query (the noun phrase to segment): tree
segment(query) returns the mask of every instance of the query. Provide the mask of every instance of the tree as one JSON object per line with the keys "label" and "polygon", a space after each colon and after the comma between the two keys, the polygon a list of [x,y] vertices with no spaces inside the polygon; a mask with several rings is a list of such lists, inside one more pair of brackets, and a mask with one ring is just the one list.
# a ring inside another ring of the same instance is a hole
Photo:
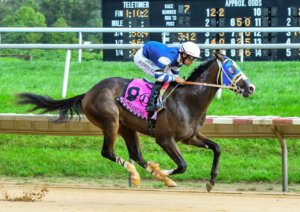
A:
{"label": "tree", "polygon": [[40,2],[41,12],[45,15],[46,19],[46,22],[48,26],[52,26],[57,20],[57,19],[61,17],[65,19],[66,21],[66,23],[70,24],[71,20],[72,8],[73,0],[41,0]]}
{"label": "tree", "polygon": [[[101,16],[99,11],[97,10],[95,10],[91,12],[91,14],[90,18],[87,22],[87,25],[90,27],[94,27],[99,28],[103,26],[103,24]],[[93,43],[100,43],[102,42],[103,34],[104,33],[89,33],[87,39]]]}
{"label": "tree", "polygon": [[8,7],[5,3],[0,1],[0,26],[6,27],[5,26],[3,23],[4,18],[11,13],[11,8]]}
{"label": "tree", "polygon": [[10,9],[11,7],[11,11],[14,12],[20,8],[20,7],[25,6],[33,8],[35,11],[39,11],[39,4],[34,0],[8,0],[4,1],[5,5],[9,7]]}
{"label": "tree", "polygon": [[[40,13],[39,12],[35,12],[33,8],[25,6],[24,6],[19,9],[12,15],[7,15],[3,21],[3,24],[8,27],[46,27],[45,21],[45,17]],[[4,37],[5,43],[38,43],[40,42],[42,37],[42,33],[7,33]]]}
{"label": "tree", "polygon": [[52,26],[56,21],[60,17],[64,18],[66,22],[69,26],[76,27],[89,27],[88,20],[92,19],[94,15],[91,13],[96,10],[100,17],[100,0],[40,0],[40,6],[41,10],[40,11],[44,14],[46,18],[46,22],[48,26]]}
{"label": "tree", "polygon": [[[61,43],[59,44],[66,43],[71,43],[78,42],[78,40],[76,37],[76,33],[64,32],[66,33],[47,33],[44,38],[45,42],[50,43]],[[61,17],[56,20],[56,21],[53,25],[53,27],[69,27],[64,18]]]}
{"label": "tree", "polygon": [[[66,26],[79,27],[102,27],[101,10],[101,1],[97,0],[10,0],[2,1],[0,0],[0,26],[10,27],[11,26],[28,27],[37,26],[46,26],[53,27],[58,26],[62,27]],[[27,33],[25,37],[25,33],[10,33],[9,36],[2,36],[4,42],[31,42],[41,42],[42,35],[38,33]],[[83,33],[83,39],[91,41],[94,43],[100,43],[102,40],[102,33]],[[64,39],[55,36],[51,38],[53,42],[56,40],[67,42],[68,39],[65,34],[61,35]],[[49,40],[51,36],[43,34],[43,41]],[[31,14],[34,18],[30,20],[27,14]],[[61,22],[60,18],[64,18],[64,23]],[[21,17],[17,15],[21,12]],[[31,11],[27,10],[31,7]],[[26,7],[26,12],[23,8]],[[40,21],[36,22],[38,18]],[[40,18],[43,17],[44,21]]]}

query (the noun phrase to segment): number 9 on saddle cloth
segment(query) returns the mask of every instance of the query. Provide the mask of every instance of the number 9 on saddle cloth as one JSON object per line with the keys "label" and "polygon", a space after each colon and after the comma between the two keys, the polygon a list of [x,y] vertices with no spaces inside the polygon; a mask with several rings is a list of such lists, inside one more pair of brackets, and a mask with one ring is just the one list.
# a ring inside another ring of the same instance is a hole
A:
{"label": "number 9 on saddle cloth", "polygon": [[[117,100],[118,101],[128,110],[133,114],[138,117],[142,119],[148,119],[148,112],[146,111],[146,107],[149,101],[150,96],[153,84],[152,82],[144,78],[145,79],[132,79],[127,85],[124,89],[123,95],[122,97],[118,97]],[[162,100],[162,96],[163,96],[170,83],[166,82],[161,89],[157,104],[161,104]],[[151,118],[152,119],[156,120],[156,118],[157,112],[155,112]]]}

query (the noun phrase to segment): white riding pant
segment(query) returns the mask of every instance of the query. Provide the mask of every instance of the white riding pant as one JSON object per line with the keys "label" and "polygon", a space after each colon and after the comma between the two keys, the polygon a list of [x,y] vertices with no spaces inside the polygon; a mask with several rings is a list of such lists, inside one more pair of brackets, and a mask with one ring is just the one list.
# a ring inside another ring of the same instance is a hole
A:
{"label": "white riding pant", "polygon": [[141,47],[136,53],[134,57],[134,61],[136,65],[140,68],[146,73],[153,77],[154,77],[156,71],[160,69],[156,64],[147,58],[143,55],[143,50]]}

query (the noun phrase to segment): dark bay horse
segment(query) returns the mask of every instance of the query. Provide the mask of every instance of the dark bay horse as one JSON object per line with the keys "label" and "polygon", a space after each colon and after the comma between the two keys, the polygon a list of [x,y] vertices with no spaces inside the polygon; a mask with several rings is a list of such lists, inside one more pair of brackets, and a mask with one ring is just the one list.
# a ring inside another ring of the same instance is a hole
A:
{"label": "dark bay horse", "polygon": [[[176,186],[175,182],[168,178],[168,176],[185,172],[187,165],[177,145],[178,140],[188,145],[211,149],[214,154],[210,180],[207,182],[206,187],[209,192],[215,184],[215,179],[218,173],[219,159],[221,152],[218,144],[210,140],[199,132],[205,120],[207,109],[216,94],[218,87],[191,85],[187,85],[179,86],[168,98],[165,103],[165,109],[158,113],[157,118],[155,132],[155,138],[156,142],[171,158],[176,163],[177,168],[170,170],[163,170],[159,168],[159,164],[155,162],[147,162],[143,157],[140,147],[140,142],[138,132],[144,134],[149,135],[147,120],[143,120],[135,116],[122,106],[115,98],[122,96],[124,88],[130,80],[122,78],[109,78],[101,81],[92,88],[86,93],[67,99],[59,100],[55,100],[49,97],[26,93],[18,94],[19,104],[30,104],[35,106],[31,111],[42,109],[41,113],[55,111],[59,111],[59,118],[55,121],[60,122],[66,122],[72,118],[73,114],[78,114],[83,112],[92,123],[103,130],[104,140],[103,147],[101,152],[102,156],[111,160],[123,166],[131,175],[132,183],[139,187],[140,182],[140,177],[134,165],[122,159],[115,154],[114,146],[117,135],[121,135],[125,141],[129,153],[129,157],[158,179],[165,182],[166,186]],[[234,61],[220,54],[215,54],[215,58],[195,68],[187,80],[193,82],[212,84],[212,86],[224,86],[245,97],[253,95],[255,88],[241,71]],[[166,93],[170,92],[176,85],[172,83]]]}

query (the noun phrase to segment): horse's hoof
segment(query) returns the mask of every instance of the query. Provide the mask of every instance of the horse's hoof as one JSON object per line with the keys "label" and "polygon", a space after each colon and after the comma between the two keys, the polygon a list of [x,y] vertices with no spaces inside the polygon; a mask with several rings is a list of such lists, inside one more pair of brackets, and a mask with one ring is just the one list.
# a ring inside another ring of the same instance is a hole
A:
{"label": "horse's hoof", "polygon": [[140,176],[136,169],[134,165],[129,163],[130,162],[125,161],[127,162],[125,162],[127,171],[131,174],[131,181],[134,186],[138,187],[140,184]]}
{"label": "horse's hoof", "polygon": [[206,185],[207,192],[210,192],[213,188],[214,186],[209,182],[207,182]]}
{"label": "horse's hoof", "polygon": [[136,176],[132,176],[131,179],[132,184],[136,187],[139,187],[140,183],[140,176],[138,175]]}
{"label": "horse's hoof", "polygon": [[177,184],[171,179],[166,177],[165,180],[165,185],[169,187],[177,187]]}
{"label": "horse's hoof", "polygon": [[157,162],[151,161],[152,162],[148,162],[148,166],[154,171],[161,170],[159,168],[159,164]]}

